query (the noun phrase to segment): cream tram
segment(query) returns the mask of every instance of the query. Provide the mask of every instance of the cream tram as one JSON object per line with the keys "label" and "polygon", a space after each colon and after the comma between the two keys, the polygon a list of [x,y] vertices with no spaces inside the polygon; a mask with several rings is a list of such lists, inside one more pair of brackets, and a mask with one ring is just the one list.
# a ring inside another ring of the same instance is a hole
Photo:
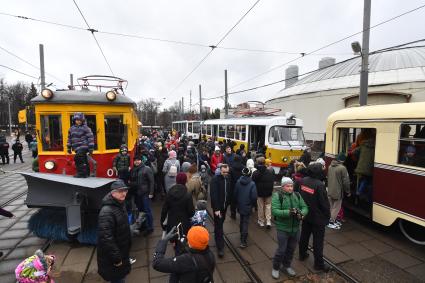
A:
{"label": "cream tram", "polygon": [[271,159],[273,168],[277,174],[283,174],[291,160],[299,159],[306,147],[303,132],[303,128],[302,120],[297,118],[291,113],[286,113],[286,116],[270,116],[245,118],[216,119],[203,121],[201,124],[202,135],[213,138],[219,141],[230,139],[236,143],[234,151],[243,143],[246,149],[256,152],[261,150],[264,146],[266,149],[266,158]]}
{"label": "cream tram", "polygon": [[[387,226],[391,225],[397,221],[403,234],[413,242],[425,245],[425,203],[425,102],[417,103],[393,104],[388,105],[357,107],[337,111],[328,117],[326,135],[326,157],[327,165],[340,152],[348,153],[348,157],[354,160],[354,164],[347,167],[352,181],[352,198],[347,198],[345,205],[369,217],[375,222]],[[362,187],[362,178],[367,180],[368,186]],[[368,168],[369,174],[365,173],[364,168]],[[365,150],[362,153],[362,145]]]}
{"label": "cream tram", "polygon": [[188,120],[185,120],[181,121],[176,121],[172,122],[172,129],[180,133],[180,134],[184,134],[187,137],[193,139],[191,140],[199,141],[200,135],[199,136],[200,130],[200,121]]}

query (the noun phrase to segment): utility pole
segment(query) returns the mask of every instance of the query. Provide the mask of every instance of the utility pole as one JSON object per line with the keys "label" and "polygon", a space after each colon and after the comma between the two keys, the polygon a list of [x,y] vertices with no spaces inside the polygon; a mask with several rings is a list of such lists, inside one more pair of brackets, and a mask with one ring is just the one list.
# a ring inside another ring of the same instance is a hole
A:
{"label": "utility pole", "polygon": [[199,96],[200,112],[200,118],[201,122],[203,120],[202,113],[202,98],[201,85],[199,85]]}
{"label": "utility pole", "polygon": [[44,61],[44,49],[43,44],[39,44],[40,63],[40,83],[41,89],[42,91],[45,87],[45,78]]}
{"label": "utility pole", "polygon": [[182,111],[182,119],[180,120],[185,120],[184,115],[184,97],[182,97],[182,109],[181,107]]}
{"label": "utility pole", "polygon": [[70,83],[69,88],[70,90],[74,90],[73,78],[73,74],[70,74]]}
{"label": "utility pole", "polygon": [[190,89],[190,94],[189,107],[189,111],[190,115],[192,111],[191,106],[192,108],[192,93]]}
{"label": "utility pole", "polygon": [[8,112],[9,116],[8,114],[9,118],[9,133],[11,137],[12,134],[12,126],[11,111],[10,99],[10,95],[9,93],[8,100]]}
{"label": "utility pole", "polygon": [[368,93],[368,65],[369,49],[370,27],[371,5],[371,0],[364,0],[364,8],[363,27],[362,50],[361,54],[362,56],[362,60],[360,78],[360,89],[359,102],[360,106],[367,105]]}
{"label": "utility pole", "polygon": [[228,116],[228,96],[227,79],[227,70],[225,70],[225,117],[227,120]]}

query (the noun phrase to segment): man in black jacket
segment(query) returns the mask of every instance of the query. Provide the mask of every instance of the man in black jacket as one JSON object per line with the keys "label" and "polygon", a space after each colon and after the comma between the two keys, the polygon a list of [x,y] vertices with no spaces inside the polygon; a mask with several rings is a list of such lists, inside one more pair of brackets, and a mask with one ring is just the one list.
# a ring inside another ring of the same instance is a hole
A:
{"label": "man in black jacket", "polygon": [[303,199],[309,208],[309,213],[303,218],[301,235],[299,243],[299,250],[300,260],[305,260],[308,256],[307,250],[310,236],[313,233],[314,268],[318,270],[329,271],[329,266],[325,265],[323,258],[323,250],[325,227],[328,223],[330,218],[330,207],[325,186],[321,179],[323,175],[323,166],[319,163],[310,163],[307,169],[307,176],[302,179],[300,183],[300,193]]}
{"label": "man in black jacket", "polygon": [[23,146],[21,142],[17,139],[15,143],[12,145],[12,149],[14,153],[14,163],[16,163],[16,160],[18,156],[22,164],[23,163],[24,163],[22,156],[22,154]]}
{"label": "man in black jacket", "polygon": [[269,171],[265,165],[265,158],[260,156],[257,160],[257,170],[253,173],[252,178],[256,185],[258,197],[257,199],[258,215],[258,225],[263,228],[266,224],[269,230],[271,226],[271,200],[274,187],[274,175],[270,169]]}
{"label": "man in black jacket", "polygon": [[129,253],[131,245],[131,236],[125,204],[125,199],[128,188],[122,180],[117,180],[111,184],[111,192],[104,197],[98,219],[97,244],[97,254],[98,272],[104,280],[115,283],[123,283],[126,275],[130,273],[131,269]]}
{"label": "man in black jacket", "polygon": [[145,213],[147,218],[147,228],[145,232],[145,235],[149,234],[153,232],[153,217],[151,207],[151,199],[153,198],[154,190],[154,176],[151,168],[145,165],[143,161],[142,162],[142,157],[136,156],[134,159],[134,166],[130,173],[130,185],[135,195],[135,199],[136,205],[139,211]]}
{"label": "man in black jacket", "polygon": [[209,237],[208,231],[203,226],[193,226],[189,231],[187,235],[188,248],[186,253],[177,256],[172,258],[165,258],[164,255],[165,255],[168,241],[176,236],[176,226],[161,240],[157,244],[155,251],[152,265],[155,270],[166,273],[171,273],[169,283],[175,283],[179,282],[184,283],[207,282],[213,282],[213,275],[215,267],[215,259],[213,254],[208,247]]}
{"label": "man in black jacket", "polygon": [[229,166],[226,164],[222,164],[220,168],[220,175],[216,175],[212,178],[210,186],[210,192],[211,206],[214,213],[214,234],[219,257],[224,257],[224,247],[223,228],[223,224],[225,219],[227,208],[231,201],[232,185],[231,179],[229,175]]}

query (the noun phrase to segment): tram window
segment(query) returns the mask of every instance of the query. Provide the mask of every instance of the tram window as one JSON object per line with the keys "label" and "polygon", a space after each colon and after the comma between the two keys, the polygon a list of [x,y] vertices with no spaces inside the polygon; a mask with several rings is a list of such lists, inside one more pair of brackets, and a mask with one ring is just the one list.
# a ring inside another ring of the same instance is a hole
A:
{"label": "tram window", "polygon": [[419,167],[425,167],[425,123],[404,123],[400,125],[399,150],[399,154],[398,163],[401,164]]}
{"label": "tram window", "polygon": [[226,137],[231,139],[235,139],[235,126],[233,125],[227,125],[227,130]]}
{"label": "tram window", "polygon": [[62,130],[61,115],[41,115],[40,118],[41,122],[42,136],[42,147],[43,151],[63,151],[63,141]]}
{"label": "tram window", "polygon": [[238,126],[240,127],[239,134],[239,139],[244,141],[246,138],[246,126],[244,125],[240,125],[242,126]]}
{"label": "tram window", "polygon": [[192,123],[188,123],[188,132],[192,133],[193,131]]}
{"label": "tram window", "polygon": [[198,122],[194,122],[193,125],[193,133],[199,133],[200,131],[200,123]]}
{"label": "tram window", "polygon": [[202,133],[203,135],[207,134],[207,125],[204,125],[203,123],[202,128]]}
{"label": "tram window", "polygon": [[304,138],[302,128],[298,127],[273,126],[270,130],[269,133],[269,144],[287,145],[289,144],[290,146],[299,145],[304,145]]}
{"label": "tram window", "polygon": [[[96,150],[98,149],[97,138],[97,128],[96,119],[96,115],[88,115],[84,114],[85,120],[85,122],[92,132],[94,137],[94,150]],[[71,115],[70,118],[70,124],[72,127],[73,123],[73,115]]]}
{"label": "tram window", "polygon": [[123,122],[123,115],[105,115],[104,121],[105,129],[105,133],[106,149],[119,149],[122,144],[127,144],[127,126]]}
{"label": "tram window", "polygon": [[225,125],[218,125],[218,136],[221,137],[225,137]]}
{"label": "tram window", "polygon": [[207,129],[206,133],[208,134],[206,135],[213,135],[211,133],[211,129],[212,125],[206,125]]}

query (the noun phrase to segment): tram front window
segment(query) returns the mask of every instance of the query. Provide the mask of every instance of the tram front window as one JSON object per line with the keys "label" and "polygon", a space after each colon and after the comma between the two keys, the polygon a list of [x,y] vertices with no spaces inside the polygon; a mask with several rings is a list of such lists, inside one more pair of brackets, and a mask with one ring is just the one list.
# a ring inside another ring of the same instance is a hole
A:
{"label": "tram front window", "polygon": [[125,124],[124,126],[123,119],[123,115],[105,115],[104,121],[105,127],[105,135],[106,149],[119,149],[122,144],[127,144],[127,128]]}
{"label": "tram front window", "polygon": [[63,143],[62,130],[61,115],[40,115],[41,125],[41,129],[42,147],[43,151],[63,151]]}
{"label": "tram front window", "polygon": [[272,144],[285,145],[296,146],[300,146],[304,145],[304,139],[303,132],[301,127],[290,127],[278,126],[274,126],[270,129],[269,136],[269,143]]}
{"label": "tram front window", "polygon": [[[94,138],[94,150],[96,150],[98,149],[97,136],[96,115],[88,115],[84,114],[85,121],[86,125],[90,128],[93,134]],[[73,115],[71,115],[70,118],[70,124],[72,127],[73,123]]]}

